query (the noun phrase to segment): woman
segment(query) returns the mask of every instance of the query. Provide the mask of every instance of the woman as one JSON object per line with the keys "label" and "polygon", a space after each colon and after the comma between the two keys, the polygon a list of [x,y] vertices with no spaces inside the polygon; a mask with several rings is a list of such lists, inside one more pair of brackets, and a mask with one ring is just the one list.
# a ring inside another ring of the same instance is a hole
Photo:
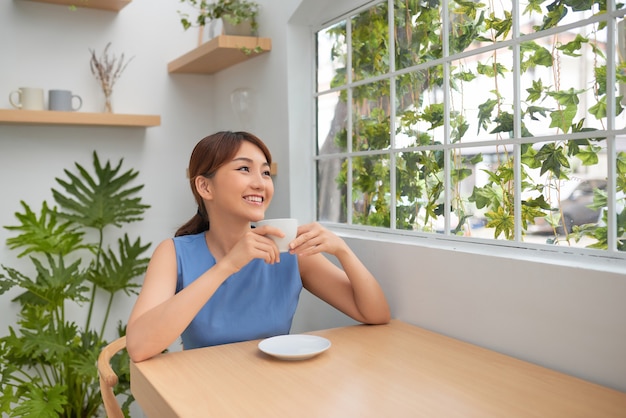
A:
{"label": "woman", "polygon": [[[379,284],[342,239],[316,223],[299,226],[297,236],[290,244],[288,252],[280,254],[273,240],[267,235],[284,236],[279,229],[269,226],[251,228],[251,223],[262,220],[273,196],[274,188],[270,173],[271,155],[264,143],[254,135],[244,132],[219,132],[201,140],[192,151],[189,167],[190,185],[198,206],[197,214],[177,231],[175,238],[165,240],[157,246],[147,269],[143,286],[129,319],[127,329],[127,349],[133,361],[140,362],[161,352],[181,335],[185,349],[263,338],[288,333],[302,287],[357,321],[369,324],[384,324],[390,320],[389,308]],[[327,253],[336,257],[343,268],[332,264],[322,253]]]}

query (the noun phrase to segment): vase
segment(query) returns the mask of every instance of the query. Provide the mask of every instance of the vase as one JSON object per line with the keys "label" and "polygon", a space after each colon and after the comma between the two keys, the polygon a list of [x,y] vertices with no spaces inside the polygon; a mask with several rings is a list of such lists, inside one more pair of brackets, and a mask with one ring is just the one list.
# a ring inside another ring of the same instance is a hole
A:
{"label": "vase", "polygon": [[245,20],[235,25],[229,22],[228,19],[222,19],[222,26],[224,35],[244,36],[254,36],[255,32],[252,26],[252,22],[249,20]]}
{"label": "vase", "polygon": [[103,112],[106,113],[113,113],[112,108],[111,95],[112,97],[112,90],[108,89],[104,89],[103,91],[105,100]]}

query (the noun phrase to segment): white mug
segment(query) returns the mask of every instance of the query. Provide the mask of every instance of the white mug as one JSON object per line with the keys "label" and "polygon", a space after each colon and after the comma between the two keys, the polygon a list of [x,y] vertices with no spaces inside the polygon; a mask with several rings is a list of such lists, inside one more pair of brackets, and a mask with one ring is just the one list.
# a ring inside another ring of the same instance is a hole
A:
{"label": "white mug", "polygon": [[[10,93],[9,98],[11,105],[18,109],[29,110],[44,110],[44,96],[43,89],[39,88],[21,87],[19,89]],[[16,101],[14,101],[14,97],[18,97]]]}
{"label": "white mug", "polygon": [[256,226],[258,227],[266,225],[270,225],[279,229],[286,235],[282,238],[272,235],[268,235],[276,244],[280,252],[287,252],[289,249],[288,245],[297,235],[297,231],[298,223],[297,219],[291,218],[281,218],[277,219],[269,219],[256,222]]}
{"label": "white mug", "polygon": [[75,111],[80,109],[82,105],[82,98],[77,95],[73,95],[71,91],[67,90],[50,90],[49,95],[48,106],[49,110],[58,111]]}

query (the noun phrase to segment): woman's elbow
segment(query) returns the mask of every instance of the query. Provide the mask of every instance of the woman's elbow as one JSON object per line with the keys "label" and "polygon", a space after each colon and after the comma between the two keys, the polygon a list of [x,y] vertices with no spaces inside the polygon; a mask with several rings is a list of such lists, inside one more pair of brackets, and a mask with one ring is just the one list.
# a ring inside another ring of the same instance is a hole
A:
{"label": "woman's elbow", "polygon": [[155,356],[158,353],[152,353],[146,349],[146,344],[142,344],[141,342],[136,342],[134,338],[127,333],[127,345],[126,349],[131,360],[136,363],[149,359]]}

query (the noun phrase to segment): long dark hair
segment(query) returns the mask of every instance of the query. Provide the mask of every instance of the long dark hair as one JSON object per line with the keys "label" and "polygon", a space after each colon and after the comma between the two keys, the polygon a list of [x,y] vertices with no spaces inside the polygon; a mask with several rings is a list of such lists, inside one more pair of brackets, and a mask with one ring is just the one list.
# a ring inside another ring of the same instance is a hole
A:
{"label": "long dark hair", "polygon": [[176,231],[175,236],[198,234],[209,229],[210,223],[206,209],[202,198],[196,190],[195,179],[199,176],[212,177],[219,168],[234,158],[243,141],[247,141],[259,147],[264,154],[269,164],[271,164],[271,154],[266,145],[256,136],[247,132],[240,132],[222,131],[206,137],[199,141],[192,152],[188,168],[188,175],[191,189],[198,207],[197,213]]}

